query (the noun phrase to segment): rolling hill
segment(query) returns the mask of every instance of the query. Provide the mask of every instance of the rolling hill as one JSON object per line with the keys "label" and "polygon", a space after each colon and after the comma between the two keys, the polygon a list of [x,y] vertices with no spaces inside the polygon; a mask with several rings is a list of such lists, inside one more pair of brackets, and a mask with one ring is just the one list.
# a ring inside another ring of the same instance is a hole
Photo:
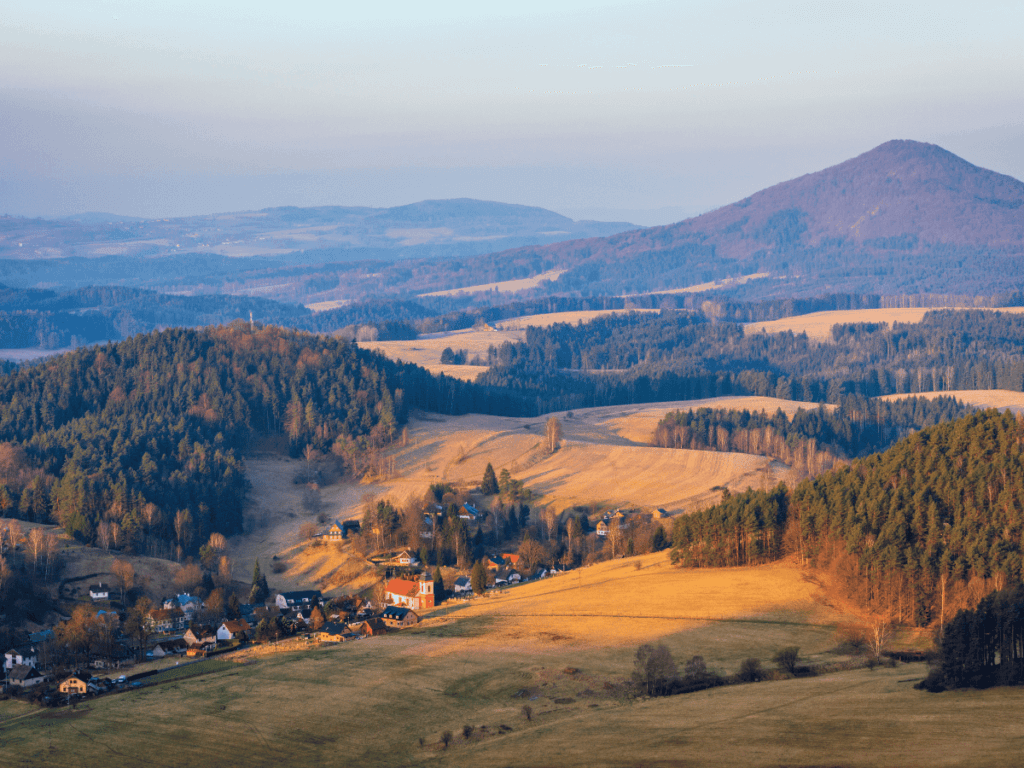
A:
{"label": "rolling hill", "polygon": [[725,207],[676,224],[533,248],[523,248],[479,260],[486,264],[497,257],[506,264],[533,263],[539,268],[565,270],[551,287],[552,292],[621,293],[673,289],[718,279],[769,272],[770,278],[735,286],[732,292],[746,296],[805,296],[838,291],[882,293],[995,293],[1024,288],[1020,256],[1024,251],[1024,182],[976,166],[935,145],[911,141],[891,141],[839,165],[775,185]]}
{"label": "rolling hill", "polygon": [[431,200],[390,208],[328,206],[311,208],[287,207],[166,219],[139,219],[95,212],[53,221],[6,216],[0,218],[0,273],[12,287],[77,287],[100,284],[141,287],[204,287],[218,291],[226,277],[313,264],[415,258],[462,257],[574,238],[604,236],[636,227],[632,224],[573,220],[543,208],[469,199]]}

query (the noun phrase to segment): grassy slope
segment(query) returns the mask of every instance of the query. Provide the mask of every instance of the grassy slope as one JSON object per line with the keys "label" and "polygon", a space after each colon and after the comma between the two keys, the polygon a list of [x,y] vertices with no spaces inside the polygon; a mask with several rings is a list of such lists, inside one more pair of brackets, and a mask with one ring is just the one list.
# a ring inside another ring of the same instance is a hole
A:
{"label": "grassy slope", "polygon": [[[809,337],[824,341],[831,341],[831,329],[835,324],[864,323],[920,323],[926,313],[938,308],[878,308],[872,309],[826,311],[783,318],[778,320],[747,323],[745,327],[748,333],[766,332],[771,333],[791,331],[795,334],[806,332]],[[1011,307],[991,311],[1021,313],[1024,308]]]}
{"label": "grassy slope", "polygon": [[[624,560],[508,591],[504,596],[437,613],[419,628],[396,635],[310,651],[262,657],[250,665],[87,702],[72,713],[48,712],[0,724],[0,765],[182,765],[251,764],[401,765],[440,757],[458,764],[630,765],[653,744],[651,757],[727,727],[723,723],[745,717],[777,695],[803,703],[812,694],[832,702],[828,708],[802,704],[794,711],[836,717],[852,679],[842,675],[791,684],[762,684],[637,705],[607,694],[603,683],[623,680],[629,674],[634,646],[645,640],[664,640],[680,660],[699,652],[724,673],[734,671],[741,659],[754,654],[766,661],[781,645],[798,644],[807,659],[830,660],[835,622],[848,618],[821,603],[818,590],[790,566],[690,572],[667,567],[664,554],[640,557],[641,569]],[[417,745],[421,736],[432,745],[446,729],[458,734],[466,723],[495,732],[505,723],[513,733],[455,745],[445,754]],[[874,690],[866,677],[862,688],[875,698],[874,712],[881,718],[887,711],[877,697],[889,689]],[[520,711],[525,700],[534,708],[534,721],[527,724]],[[603,742],[599,751],[590,748],[593,738]],[[627,614],[659,617],[633,620]],[[899,675],[921,677],[917,669]],[[525,688],[526,699],[512,696]]]}

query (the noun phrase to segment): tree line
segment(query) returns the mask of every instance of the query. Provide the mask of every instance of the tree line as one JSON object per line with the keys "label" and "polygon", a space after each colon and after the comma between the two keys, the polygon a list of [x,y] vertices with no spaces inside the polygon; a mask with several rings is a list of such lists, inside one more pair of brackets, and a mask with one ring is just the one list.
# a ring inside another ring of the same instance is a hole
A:
{"label": "tree line", "polygon": [[476,383],[508,389],[537,401],[535,413],[601,405],[693,399],[730,395],[756,395],[811,402],[839,403],[844,395],[871,397],[962,389],[1024,389],[1024,316],[988,311],[936,311],[927,313],[921,323],[884,326],[865,324],[837,328],[833,343],[820,343],[803,335],[747,333],[740,324],[711,321],[699,315],[664,311],[602,317],[585,324],[558,323],[546,328],[528,328],[524,342],[506,343],[489,351],[489,369]]}
{"label": "tree line", "polygon": [[679,564],[692,567],[745,565],[771,561],[791,553],[810,566],[829,571],[837,588],[856,601],[896,621],[918,625],[941,625],[959,608],[976,606],[983,595],[1024,578],[1024,507],[1020,503],[1024,496],[1024,422],[1010,414],[986,411],[914,433],[883,453],[856,459],[848,466],[804,481],[791,491],[782,486],[768,491],[751,490],[725,499],[711,509],[676,519],[673,529],[673,559]]}
{"label": "tree line", "polygon": [[913,431],[958,418],[974,410],[951,397],[924,398],[914,397],[896,400],[868,400],[861,396],[845,396],[836,408],[799,409],[791,418],[780,409],[772,415],[762,411],[700,409],[668,413],[657,425],[651,444],[659,447],[739,452],[770,456],[812,475],[831,468],[838,462],[887,448]]}

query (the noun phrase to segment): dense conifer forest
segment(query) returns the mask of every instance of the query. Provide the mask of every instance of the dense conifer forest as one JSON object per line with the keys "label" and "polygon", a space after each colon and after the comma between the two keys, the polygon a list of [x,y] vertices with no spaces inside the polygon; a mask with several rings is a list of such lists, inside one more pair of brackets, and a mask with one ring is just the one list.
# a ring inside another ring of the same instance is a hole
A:
{"label": "dense conifer forest", "polygon": [[536,396],[539,412],[600,405],[665,401],[743,394],[837,404],[843,396],[856,394],[867,397],[960,389],[1024,389],[1024,316],[988,311],[946,311],[928,312],[921,323],[889,326],[870,324],[836,326],[832,343],[821,343],[803,335],[750,333],[737,323],[712,321],[701,315],[671,311],[602,317],[584,325],[556,324],[546,328],[528,328],[524,342],[493,347],[488,358],[491,369],[476,381]]}
{"label": "dense conifer forest", "polygon": [[697,567],[756,564],[791,554],[812,567],[830,571],[835,585],[854,599],[895,620],[920,625],[941,624],[959,608],[975,606],[984,594],[1022,580],[1024,528],[1024,422],[1010,414],[986,411],[920,431],[885,452],[854,460],[851,465],[803,482],[794,489],[754,490],[726,498],[712,509],[675,519],[673,535],[674,557],[678,564]]}
{"label": "dense conifer forest", "polygon": [[741,452],[769,456],[813,474],[832,467],[836,462],[885,449],[914,431],[958,418],[974,410],[949,397],[926,398],[914,397],[892,401],[870,400],[860,396],[846,396],[837,408],[800,409],[791,418],[780,410],[773,414],[756,411],[718,410],[707,408],[667,414],[657,426],[652,442],[657,447]]}
{"label": "dense conifer forest", "polygon": [[0,484],[0,514],[61,524],[71,534],[86,542],[110,542],[128,551],[191,552],[213,532],[228,534],[240,531],[247,484],[241,453],[258,434],[286,434],[294,456],[307,447],[333,454],[348,464],[393,440],[410,406],[448,413],[456,406],[484,410],[495,406],[480,388],[432,375],[420,368],[399,365],[343,341],[270,327],[254,328],[241,324],[202,330],[168,330],[56,357],[0,378],[0,441],[7,445]]}

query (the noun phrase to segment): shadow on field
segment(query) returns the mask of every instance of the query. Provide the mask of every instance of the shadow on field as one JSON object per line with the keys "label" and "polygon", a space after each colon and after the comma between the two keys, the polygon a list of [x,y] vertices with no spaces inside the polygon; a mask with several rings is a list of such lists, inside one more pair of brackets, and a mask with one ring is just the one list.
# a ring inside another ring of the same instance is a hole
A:
{"label": "shadow on field", "polygon": [[495,624],[495,617],[487,616],[476,616],[478,617],[461,618],[457,621],[448,622],[428,627],[418,628],[412,630],[419,636],[433,638],[465,638],[478,637],[487,634],[492,625]]}

